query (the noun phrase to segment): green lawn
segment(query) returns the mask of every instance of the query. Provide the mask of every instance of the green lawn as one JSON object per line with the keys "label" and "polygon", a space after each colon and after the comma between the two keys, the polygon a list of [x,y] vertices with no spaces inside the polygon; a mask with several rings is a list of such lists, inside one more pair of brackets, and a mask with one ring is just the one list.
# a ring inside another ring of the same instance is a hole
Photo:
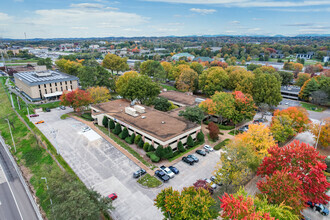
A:
{"label": "green lawn", "polygon": [[171,162],[180,157],[192,151],[202,145],[203,143],[200,144],[198,144],[195,146],[186,150],[185,152],[182,152],[174,157],[173,157],[167,160]]}
{"label": "green lawn", "polygon": [[38,62],[39,59],[35,59],[31,58],[33,59],[25,59],[19,60],[5,61],[5,63],[27,63],[34,62]]}
{"label": "green lawn", "polygon": [[138,183],[149,188],[154,188],[159,186],[163,183],[160,180],[155,177],[150,175],[150,174],[146,173],[148,174],[146,174],[137,180]]}
{"label": "green lawn", "polygon": [[[227,134],[233,135],[233,136],[244,132],[237,130],[232,130]],[[235,131],[235,135],[234,133]]]}
{"label": "green lawn", "polygon": [[29,105],[34,109],[39,108],[51,108],[49,109],[55,108],[60,106],[60,101],[55,101],[57,102],[53,102],[42,104],[33,104]]}
{"label": "green lawn", "polygon": [[175,87],[164,84],[161,84],[161,86],[169,91],[171,90],[176,91],[178,91]]}
{"label": "green lawn", "polygon": [[319,106],[309,103],[301,102],[301,106],[307,110],[311,111],[320,112],[324,111],[326,108],[324,107]]}

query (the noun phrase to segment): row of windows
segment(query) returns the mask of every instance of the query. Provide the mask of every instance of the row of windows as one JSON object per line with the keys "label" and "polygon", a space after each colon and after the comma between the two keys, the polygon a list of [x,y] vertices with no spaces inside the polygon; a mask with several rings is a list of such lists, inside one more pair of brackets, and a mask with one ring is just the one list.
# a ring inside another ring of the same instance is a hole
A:
{"label": "row of windows", "polygon": [[[53,93],[53,89],[51,87],[50,89],[50,93]],[[73,89],[72,84],[70,87],[72,91]],[[45,94],[47,94],[47,89],[45,89]],[[41,89],[39,89],[39,93],[41,94]],[[66,90],[68,90],[68,86],[66,86]],[[58,90],[57,86],[56,88],[55,88],[57,92]],[[61,87],[61,91],[63,91],[63,87]]]}
{"label": "row of windows", "polygon": [[[72,88],[72,82],[70,79],[70,84]],[[52,85],[53,84],[49,83],[49,86],[52,87]],[[41,87],[41,85],[38,85],[39,90]],[[67,85],[67,82],[69,81],[65,81],[65,85]],[[46,85],[48,84],[44,84],[44,88],[46,88]],[[57,84],[55,81],[55,86],[57,86]],[[61,87],[62,86],[62,82],[60,82]]]}

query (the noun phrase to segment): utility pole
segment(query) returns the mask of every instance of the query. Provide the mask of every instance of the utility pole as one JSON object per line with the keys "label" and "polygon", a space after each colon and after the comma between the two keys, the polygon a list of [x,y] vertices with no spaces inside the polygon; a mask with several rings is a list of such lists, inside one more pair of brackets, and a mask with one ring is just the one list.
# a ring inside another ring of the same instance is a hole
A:
{"label": "utility pole", "polygon": [[319,139],[322,125],[323,121],[322,119],[319,126],[319,131],[316,144],[315,147],[316,150],[317,148]]}
{"label": "utility pole", "polygon": [[9,119],[7,118],[5,119],[8,123],[9,128],[12,139],[12,141],[14,146],[15,154],[17,152],[15,143],[12,132],[9,121]]}
{"label": "utility pole", "polygon": [[108,118],[108,126],[109,138],[110,136],[110,130],[109,125],[110,127],[109,123],[110,125],[110,118]]}
{"label": "utility pole", "polygon": [[[47,181],[47,178],[45,177],[41,177],[42,180],[45,180],[46,184],[46,187],[48,191],[49,189]],[[53,209],[53,203],[51,197],[50,199],[50,203],[52,208],[52,212],[54,212]]]}
{"label": "utility pole", "polygon": [[19,99],[18,95],[17,97],[17,101],[19,109],[20,111],[21,109]]}
{"label": "utility pole", "polygon": [[11,103],[14,110],[15,108],[13,101],[12,94],[12,93],[10,93]]}
{"label": "utility pole", "polygon": [[57,143],[57,138],[56,140],[57,135],[57,131],[59,130],[55,130],[53,127],[51,132],[50,132],[53,136],[55,143],[55,147],[58,155],[59,153],[60,155]]}

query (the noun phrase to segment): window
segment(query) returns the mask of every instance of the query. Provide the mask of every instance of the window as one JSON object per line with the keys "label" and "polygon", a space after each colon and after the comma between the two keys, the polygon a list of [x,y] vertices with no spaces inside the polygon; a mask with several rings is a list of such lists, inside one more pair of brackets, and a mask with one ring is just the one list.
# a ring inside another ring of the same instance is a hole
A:
{"label": "window", "polygon": [[52,88],[50,88],[50,92],[52,93]]}
{"label": "window", "polygon": [[56,86],[56,91],[58,91],[58,88]]}
{"label": "window", "polygon": [[52,85],[53,84],[49,83],[50,87],[52,87]]}
{"label": "window", "polygon": [[72,84],[71,86],[71,90],[73,90]]}
{"label": "window", "polygon": [[46,84],[44,84],[44,88],[46,88]]}
{"label": "window", "polygon": [[63,87],[61,87],[61,91],[63,91]]}
{"label": "window", "polygon": [[65,81],[66,86],[67,85],[67,81]]}
{"label": "window", "polygon": [[40,89],[40,85],[38,85],[39,90]]}
{"label": "window", "polygon": [[66,90],[68,90],[68,87],[66,85]]}
{"label": "window", "polygon": [[45,89],[45,94],[47,94],[47,89]]}
{"label": "window", "polygon": [[62,82],[60,82],[61,87],[62,86]]}
{"label": "window", "polygon": [[72,84],[72,80],[70,80],[70,84]]}
{"label": "window", "polygon": [[57,83],[55,81],[55,86],[57,86]]}

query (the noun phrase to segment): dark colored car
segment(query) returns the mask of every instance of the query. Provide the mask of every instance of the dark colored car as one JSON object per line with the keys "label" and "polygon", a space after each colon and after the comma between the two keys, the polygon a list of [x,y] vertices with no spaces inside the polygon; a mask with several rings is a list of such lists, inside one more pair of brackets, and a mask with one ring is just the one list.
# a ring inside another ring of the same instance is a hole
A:
{"label": "dark colored car", "polygon": [[190,158],[186,157],[183,157],[182,160],[183,161],[186,163],[190,164],[191,165],[192,165],[194,164],[194,160]]}
{"label": "dark colored car", "polygon": [[238,129],[238,130],[242,132],[244,132],[248,131],[249,125],[245,125],[241,127]]}
{"label": "dark colored car", "polygon": [[32,114],[32,115],[29,116],[31,117],[38,117],[40,115],[36,114]]}
{"label": "dark colored car", "polygon": [[45,109],[46,112],[50,112],[51,110],[48,108]]}
{"label": "dark colored car", "polygon": [[137,178],[140,177],[146,173],[147,172],[143,169],[139,169],[139,170],[133,173],[133,178]]}
{"label": "dark colored car", "polygon": [[160,178],[163,182],[167,182],[170,178],[169,176],[165,174],[162,170],[156,170],[155,173],[156,176]]}
{"label": "dark colored car", "polygon": [[191,158],[191,159],[195,161],[193,162],[199,162],[199,160],[196,156],[192,155],[188,155],[187,158]]}
{"label": "dark colored car", "polygon": [[178,174],[179,174],[179,170],[175,167],[171,166],[169,166],[169,168],[173,173]]}
{"label": "dark colored car", "polygon": [[329,214],[329,210],[322,204],[317,204],[310,201],[308,201],[307,204],[308,205],[315,211],[321,212],[320,213],[324,216],[328,216]]}
{"label": "dark colored car", "polygon": [[64,106],[60,106],[60,109],[65,110],[67,108]]}
{"label": "dark colored car", "polygon": [[261,118],[259,119],[257,119],[252,122],[254,123],[261,123],[265,122],[265,119]]}
{"label": "dark colored car", "polygon": [[206,152],[202,150],[196,150],[196,153],[203,156],[206,156]]}
{"label": "dark colored car", "polygon": [[112,200],[114,200],[118,198],[117,194],[115,193],[113,193],[107,196]]}

